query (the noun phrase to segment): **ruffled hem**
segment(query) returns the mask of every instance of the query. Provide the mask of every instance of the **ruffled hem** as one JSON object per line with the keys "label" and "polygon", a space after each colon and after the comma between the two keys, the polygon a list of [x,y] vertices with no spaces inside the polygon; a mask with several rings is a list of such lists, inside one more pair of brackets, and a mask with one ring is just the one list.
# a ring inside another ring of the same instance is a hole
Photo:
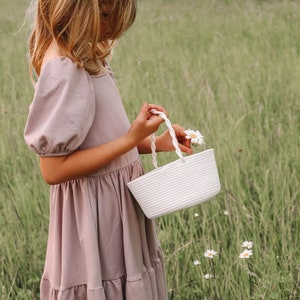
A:
{"label": "ruffled hem", "polygon": [[127,280],[126,276],[121,277],[113,280],[106,280],[102,281],[102,285],[97,288],[90,288],[88,284],[77,285],[64,290],[55,289],[51,284],[49,280],[45,277],[41,280],[41,300],[125,300],[123,299],[132,300],[167,300],[167,295],[164,272],[163,268],[160,261],[152,263],[153,267],[148,269],[145,273],[141,274],[137,280]]}

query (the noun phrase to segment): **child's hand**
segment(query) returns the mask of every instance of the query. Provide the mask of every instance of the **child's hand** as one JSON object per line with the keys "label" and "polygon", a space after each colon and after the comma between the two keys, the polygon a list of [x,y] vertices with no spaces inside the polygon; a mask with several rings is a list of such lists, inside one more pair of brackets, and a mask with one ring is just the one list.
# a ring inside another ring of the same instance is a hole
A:
{"label": "child's hand", "polygon": [[[186,138],[186,136],[185,129],[179,125],[177,124],[172,125],[172,126],[175,132],[176,136],[179,146],[180,150],[185,153],[190,154],[193,152],[191,148],[191,140]],[[166,130],[165,132],[158,137],[157,136],[156,143],[156,147],[157,151],[171,151],[175,150],[174,145],[173,147],[172,139],[169,133],[169,130]]]}
{"label": "child's hand", "polygon": [[161,111],[167,114],[167,113],[164,108],[161,107],[153,104],[144,103],[141,108],[140,112],[137,117],[133,122],[128,132],[128,134],[133,141],[136,145],[150,135],[155,132],[156,132],[160,125],[160,124],[164,122],[164,120],[159,116],[152,113],[151,112],[152,109],[157,109],[155,110]]}

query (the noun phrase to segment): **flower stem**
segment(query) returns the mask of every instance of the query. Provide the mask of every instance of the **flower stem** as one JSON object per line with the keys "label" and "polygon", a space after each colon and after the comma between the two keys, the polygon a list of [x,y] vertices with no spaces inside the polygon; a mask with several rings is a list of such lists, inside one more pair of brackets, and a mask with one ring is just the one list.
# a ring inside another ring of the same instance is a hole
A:
{"label": "flower stem", "polygon": [[249,273],[248,271],[249,281],[249,291],[250,299],[252,299],[253,295],[253,287],[252,272],[250,270],[250,265],[249,261],[247,261],[248,269]]}
{"label": "flower stem", "polygon": [[211,260],[211,274],[213,275],[214,287],[214,300],[219,300],[218,290],[217,285],[216,278],[215,263],[212,258]]}

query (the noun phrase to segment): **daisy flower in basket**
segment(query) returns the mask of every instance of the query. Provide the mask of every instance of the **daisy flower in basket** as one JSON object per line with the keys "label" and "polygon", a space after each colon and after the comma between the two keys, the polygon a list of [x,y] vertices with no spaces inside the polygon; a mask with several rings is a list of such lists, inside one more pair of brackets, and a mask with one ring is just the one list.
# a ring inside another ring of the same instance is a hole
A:
{"label": "daisy flower in basket", "polygon": [[186,138],[191,140],[191,142],[192,144],[205,145],[205,141],[203,136],[197,129],[196,131],[191,129],[187,129],[186,131],[185,129]]}

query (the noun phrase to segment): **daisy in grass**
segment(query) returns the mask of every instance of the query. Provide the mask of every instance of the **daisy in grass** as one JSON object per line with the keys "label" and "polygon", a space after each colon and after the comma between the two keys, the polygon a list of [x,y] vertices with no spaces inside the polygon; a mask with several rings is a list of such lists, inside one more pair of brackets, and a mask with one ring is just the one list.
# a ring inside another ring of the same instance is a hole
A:
{"label": "daisy in grass", "polygon": [[196,266],[200,265],[200,261],[198,260],[196,260],[193,262],[195,266]]}
{"label": "daisy in grass", "polygon": [[253,242],[249,241],[245,241],[242,243],[242,247],[244,248],[251,249],[253,245]]}
{"label": "daisy in grass", "polygon": [[203,135],[197,130],[195,131],[190,129],[186,129],[188,130],[185,130],[186,138],[191,140],[191,143],[194,144],[204,145],[205,143]]}
{"label": "daisy in grass", "polygon": [[231,213],[227,210],[225,210],[224,213],[225,216],[229,216],[230,214]]}
{"label": "daisy in grass", "polygon": [[240,252],[239,258],[244,259],[246,259],[251,258],[249,257],[253,254],[252,250],[246,249],[241,253]]}
{"label": "daisy in grass", "polygon": [[207,274],[204,275],[204,278],[208,280],[214,277],[212,274],[207,273]]}
{"label": "daisy in grass", "polygon": [[212,258],[217,255],[217,252],[211,249],[212,250],[206,250],[204,254],[205,257],[213,259]]}

